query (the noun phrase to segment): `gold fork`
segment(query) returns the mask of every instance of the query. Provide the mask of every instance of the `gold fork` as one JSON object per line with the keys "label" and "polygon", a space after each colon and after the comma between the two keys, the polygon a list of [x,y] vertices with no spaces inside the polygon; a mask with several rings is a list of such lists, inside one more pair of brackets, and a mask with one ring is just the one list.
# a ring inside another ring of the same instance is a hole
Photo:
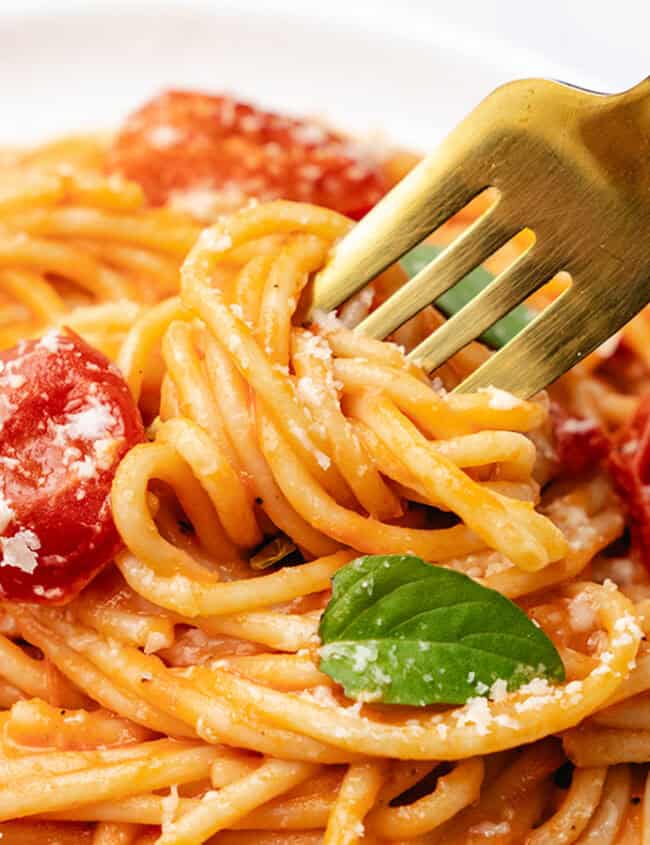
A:
{"label": "gold fork", "polygon": [[354,329],[383,339],[437,298],[524,228],[533,230],[535,242],[477,296],[411,352],[409,358],[431,372],[559,272],[567,271],[573,284],[456,389],[466,393],[492,384],[526,399],[548,385],[619,330],[650,301],[650,77],[629,91],[614,95],[605,95],[542,79],[511,82],[492,93],[448,136],[439,149],[416,166],[336,247],[327,264],[313,282],[311,309],[331,310],[343,302],[487,188],[496,189],[497,201],[430,263]]}

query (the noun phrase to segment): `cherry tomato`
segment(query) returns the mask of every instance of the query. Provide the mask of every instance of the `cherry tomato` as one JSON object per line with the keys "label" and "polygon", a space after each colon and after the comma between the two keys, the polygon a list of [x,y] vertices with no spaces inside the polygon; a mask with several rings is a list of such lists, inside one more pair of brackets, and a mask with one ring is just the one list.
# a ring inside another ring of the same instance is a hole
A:
{"label": "cherry tomato", "polygon": [[620,433],[610,458],[610,472],[627,507],[631,523],[633,540],[646,566],[650,569],[650,394],[646,394],[641,400],[635,415],[630,422]]}
{"label": "cherry tomato", "polygon": [[596,421],[569,416],[557,403],[552,403],[550,412],[553,432],[553,442],[561,475],[574,476],[596,468],[601,461],[609,455],[610,447],[609,438]]}
{"label": "cherry tomato", "polygon": [[174,192],[209,189],[216,190],[239,201],[252,197],[261,201],[280,198],[322,205],[357,219],[367,212],[388,190],[388,184],[381,167],[350,140],[311,121],[286,117],[238,102],[229,97],[170,90],[147,103],[128,118],[115,140],[108,159],[110,169],[140,183],[150,201],[155,204],[164,204]]}
{"label": "cherry tomato", "polygon": [[127,386],[116,367],[72,332],[51,333],[36,341],[27,341],[0,353],[0,595],[13,600],[59,604],[71,599],[113,556],[121,544],[110,511],[110,488],[117,464],[129,448],[144,437],[142,421]]}

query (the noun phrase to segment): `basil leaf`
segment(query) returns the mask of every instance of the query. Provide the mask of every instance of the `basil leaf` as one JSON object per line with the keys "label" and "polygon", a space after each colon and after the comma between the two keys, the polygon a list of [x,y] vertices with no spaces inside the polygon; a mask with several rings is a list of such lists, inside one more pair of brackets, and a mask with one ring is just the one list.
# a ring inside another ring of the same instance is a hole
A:
{"label": "basil leaf", "polygon": [[436,703],[461,704],[478,695],[486,695],[497,680],[505,681],[509,691],[539,676],[554,681],[564,680],[564,668],[559,655],[549,638],[511,600],[458,572],[432,565],[412,555],[362,556],[341,569],[333,578],[333,594],[320,622],[320,669],[342,685],[348,697],[377,702],[423,706]]}
{"label": "basil leaf", "polygon": [[[493,280],[494,276],[482,267],[478,267],[436,300],[435,305],[447,317],[451,317],[476,296]],[[522,304],[512,310],[481,335],[481,340],[491,347],[497,349],[502,347],[532,321],[536,315],[532,310]],[[410,277],[414,276],[443,251],[442,247],[427,244],[420,245],[409,252],[402,260],[402,265]]]}

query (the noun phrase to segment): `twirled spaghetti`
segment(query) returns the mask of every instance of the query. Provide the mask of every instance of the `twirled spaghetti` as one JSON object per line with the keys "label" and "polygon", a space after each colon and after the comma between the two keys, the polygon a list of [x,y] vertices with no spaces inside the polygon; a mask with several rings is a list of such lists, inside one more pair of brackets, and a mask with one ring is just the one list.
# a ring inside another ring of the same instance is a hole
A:
{"label": "twirled spaghetti", "polygon": [[[650,790],[645,763],[650,762],[650,659],[645,642],[650,580],[625,534],[628,513],[605,462],[587,461],[570,473],[558,460],[564,436],[578,453],[597,424],[613,439],[634,413],[647,376],[643,314],[625,332],[618,349],[601,350],[545,395],[527,403],[493,390],[462,396],[445,393],[488,352],[477,344],[460,353],[432,379],[407,363],[402,346],[366,339],[349,327],[402,281],[395,267],[340,313],[304,322],[301,296],[335,244],[354,224],[334,210],[294,201],[249,202],[203,229],[196,214],[151,205],[136,182],[105,171],[108,139],[78,138],[0,158],[0,345],[5,348],[65,325],[115,361],[147,425],[147,438],[126,451],[112,482],[112,515],[122,544],[112,564],[63,607],[4,601],[0,641],[0,829],[4,842],[92,842],[99,845],[216,843],[310,845],[477,843],[644,843],[650,838]],[[351,701],[319,666],[319,621],[335,574],[360,554],[408,554],[468,576],[516,601],[551,638],[562,657],[567,679],[557,685],[536,678],[520,689],[454,707],[411,707]],[[398,333],[397,342],[413,345],[441,319],[429,308]],[[388,184],[406,160],[393,156],[382,176]],[[441,239],[466,223],[470,211],[450,223]]]}

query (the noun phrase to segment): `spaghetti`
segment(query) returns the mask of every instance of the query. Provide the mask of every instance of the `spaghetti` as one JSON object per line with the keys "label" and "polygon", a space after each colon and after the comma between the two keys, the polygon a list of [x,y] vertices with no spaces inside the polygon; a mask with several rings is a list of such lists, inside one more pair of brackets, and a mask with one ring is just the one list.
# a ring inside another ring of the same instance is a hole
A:
{"label": "spaghetti", "polygon": [[[630,546],[619,472],[610,472],[602,443],[622,443],[647,378],[645,314],[545,395],[527,403],[492,389],[462,397],[446,393],[488,352],[474,343],[439,370],[434,381],[408,363],[403,352],[435,327],[440,317],[429,308],[385,343],[359,336],[350,328],[403,280],[394,267],[338,313],[303,322],[300,297],[336,242],[354,225],[336,210],[280,198],[257,204],[240,195],[239,209],[204,226],[200,214],[170,207],[174,169],[167,170],[164,198],[120,174],[106,174],[107,161],[135,178],[148,160],[139,133],[155,113],[154,141],[176,168],[184,146],[200,151],[206,129],[178,138],[179,93],[131,119],[121,139],[73,138],[31,151],[11,151],[0,159],[0,347],[42,337],[72,344],[66,326],[115,363],[146,425],[146,439],[134,434],[111,476],[110,504],[120,549],[92,582],[65,604],[36,592],[33,604],[5,592],[0,639],[0,828],[4,842],[187,845],[209,841],[223,845],[434,845],[438,843],[644,843],[650,841],[650,777],[650,716],[650,656],[645,642],[650,582],[636,543]],[[410,707],[351,700],[319,665],[319,623],[335,574],[361,554],[386,555],[408,553],[468,576],[516,601],[555,643],[567,676],[559,685],[537,678],[519,689],[453,706]],[[293,121],[273,125],[278,137],[260,139],[269,114],[237,110],[230,133],[251,130],[244,152],[300,134],[300,168],[322,158],[329,174],[344,153],[348,177],[352,153],[338,135],[310,133]],[[401,175],[411,159],[393,155],[376,177],[363,169],[363,185],[377,191]],[[100,437],[85,430],[71,434],[78,464]],[[472,217],[471,208],[447,225],[437,237],[447,239]],[[561,450],[581,460],[567,473],[558,459]],[[558,293],[547,286],[535,303]],[[636,416],[637,440],[646,430]]]}

